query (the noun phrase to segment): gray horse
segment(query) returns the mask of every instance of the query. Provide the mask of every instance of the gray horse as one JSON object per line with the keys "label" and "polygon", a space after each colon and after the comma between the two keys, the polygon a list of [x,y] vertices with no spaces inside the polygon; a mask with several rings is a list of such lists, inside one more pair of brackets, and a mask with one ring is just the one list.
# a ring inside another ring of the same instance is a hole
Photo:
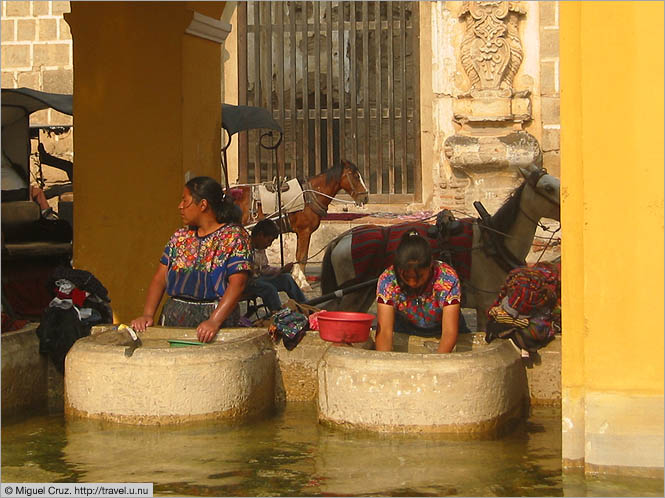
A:
{"label": "gray horse", "polygon": [[[537,226],[541,218],[549,218],[559,221],[560,213],[559,195],[561,182],[537,166],[519,169],[525,180],[515,189],[497,212],[488,220],[489,230],[477,219],[459,220],[470,224],[469,237],[470,244],[468,248],[455,248],[452,240],[447,243],[453,251],[470,251],[470,269],[457,269],[462,285],[463,307],[476,309],[478,330],[485,330],[487,320],[486,313],[498,294],[509,270],[523,263],[532,246]],[[375,259],[375,263],[365,272],[357,275],[352,255],[354,234],[369,227],[356,227],[340,235],[327,246],[323,261],[321,277],[321,288],[323,294],[360,282],[367,281],[377,277],[392,261],[392,255],[384,250],[382,254],[371,246],[363,250],[363,258]],[[375,288],[371,286],[351,293],[326,304],[325,308],[351,311],[367,311],[375,298]],[[406,223],[393,227],[407,229],[414,225],[423,225]],[[491,239],[495,233],[505,234],[495,239],[496,243],[492,243]]]}

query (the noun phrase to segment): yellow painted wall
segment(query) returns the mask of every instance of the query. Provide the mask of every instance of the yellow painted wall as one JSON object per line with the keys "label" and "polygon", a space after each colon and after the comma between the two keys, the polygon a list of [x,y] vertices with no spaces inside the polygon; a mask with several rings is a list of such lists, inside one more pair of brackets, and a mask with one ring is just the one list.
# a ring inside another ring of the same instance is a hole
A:
{"label": "yellow painted wall", "polygon": [[[662,421],[663,380],[663,131],[663,2],[561,2],[561,114],[563,309],[562,385],[564,390],[564,458],[589,460],[589,442],[600,435],[591,425],[610,418],[611,404],[603,405],[610,395],[625,400],[652,400],[653,413],[642,413],[643,422],[625,421],[625,425],[605,428],[606,434],[617,433],[646,435],[655,419]],[[576,425],[575,432],[586,431],[586,436],[566,439],[566,424]],[[592,408],[588,401],[591,394],[594,400]],[[606,457],[595,453],[596,460]],[[621,465],[618,455],[614,464]]]}
{"label": "yellow painted wall", "polygon": [[114,311],[119,321],[127,321],[141,313],[147,287],[168,237],[181,225],[177,209],[186,171],[219,178],[220,122],[220,44],[185,34],[195,8],[219,20],[225,2],[71,2],[71,12],[66,17],[73,33],[74,73],[74,106],[76,174],[74,182],[75,204],[74,264],[95,274],[109,290]]}

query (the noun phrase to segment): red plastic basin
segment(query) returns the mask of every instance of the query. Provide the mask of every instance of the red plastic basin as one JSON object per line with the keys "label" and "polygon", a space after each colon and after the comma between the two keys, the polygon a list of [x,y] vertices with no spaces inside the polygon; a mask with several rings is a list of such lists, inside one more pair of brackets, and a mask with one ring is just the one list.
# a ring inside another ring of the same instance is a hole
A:
{"label": "red plastic basin", "polygon": [[319,334],[321,338],[327,341],[341,343],[363,342],[368,340],[370,328],[375,315],[365,313],[353,312],[348,312],[326,311],[318,314]]}

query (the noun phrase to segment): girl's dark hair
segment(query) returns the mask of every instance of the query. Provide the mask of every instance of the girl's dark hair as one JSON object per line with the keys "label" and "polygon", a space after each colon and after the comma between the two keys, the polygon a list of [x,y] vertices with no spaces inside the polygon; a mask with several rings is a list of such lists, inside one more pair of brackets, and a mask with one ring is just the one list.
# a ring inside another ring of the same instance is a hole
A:
{"label": "girl's dark hair", "polygon": [[279,228],[273,220],[268,218],[264,218],[257,223],[251,230],[252,235],[264,234],[263,235],[276,238],[279,234]]}
{"label": "girl's dark hair", "polygon": [[394,261],[394,265],[395,269],[407,269],[408,267],[425,268],[429,266],[432,262],[432,251],[429,242],[415,230],[410,230],[403,235],[397,248]]}
{"label": "girl's dark hair", "polygon": [[238,209],[233,202],[231,196],[226,196],[220,184],[212,178],[205,176],[200,176],[191,179],[185,184],[197,205],[204,198],[212,210],[218,223],[238,223]]}
{"label": "girl's dark hair", "polygon": [[414,229],[406,232],[402,237],[396,250],[394,262],[395,275],[399,286],[408,291],[409,287],[402,279],[398,270],[405,270],[413,268],[422,269],[430,266],[432,262],[432,251],[429,242],[424,238]]}

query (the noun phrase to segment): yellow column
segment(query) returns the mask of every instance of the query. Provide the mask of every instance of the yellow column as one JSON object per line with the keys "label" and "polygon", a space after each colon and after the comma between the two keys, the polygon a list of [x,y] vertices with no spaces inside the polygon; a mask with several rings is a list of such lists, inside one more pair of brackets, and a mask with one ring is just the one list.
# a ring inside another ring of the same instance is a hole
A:
{"label": "yellow column", "polygon": [[109,290],[114,312],[118,320],[127,321],[141,313],[148,285],[168,238],[181,224],[177,209],[186,175],[195,176],[201,174],[220,179],[220,134],[221,52],[220,43],[185,33],[198,9],[212,19],[219,19],[225,2],[71,2],[71,13],[65,17],[72,29],[74,62],[75,196],[74,265],[95,274]]}
{"label": "yellow column", "polygon": [[584,463],[587,470],[663,476],[663,74],[663,3],[656,2],[561,2],[561,112],[563,264],[563,356],[562,360],[563,414],[563,459],[566,464]]}
{"label": "yellow column", "polygon": [[[561,127],[561,178],[562,182],[561,197],[561,222],[565,236],[562,240],[562,251],[563,271],[574,278],[562,278],[562,325],[566,333],[562,335],[562,363],[561,370],[563,390],[562,395],[562,444],[565,449],[564,466],[579,466],[584,464],[584,338],[585,334],[583,269],[584,265],[584,221],[582,216],[584,201],[583,161],[581,146],[582,110],[580,105],[562,105],[560,120],[566,125]],[[582,101],[581,84],[580,2],[560,2],[561,26],[568,28],[560,32],[560,53],[565,59],[561,64],[561,86],[560,94],[562,102],[573,102],[578,103]]]}

